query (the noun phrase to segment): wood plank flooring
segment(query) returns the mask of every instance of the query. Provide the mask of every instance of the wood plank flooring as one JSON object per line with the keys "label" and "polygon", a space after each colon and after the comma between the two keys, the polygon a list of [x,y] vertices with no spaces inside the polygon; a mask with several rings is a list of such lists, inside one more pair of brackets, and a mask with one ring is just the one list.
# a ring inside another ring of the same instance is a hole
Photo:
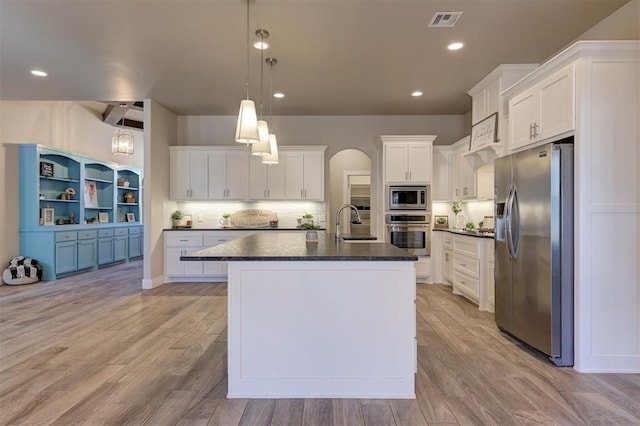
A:
{"label": "wood plank flooring", "polygon": [[19,287],[0,286],[0,425],[9,425],[341,425],[577,425],[640,425],[640,375],[580,374],[571,369],[557,367],[503,335],[495,326],[493,315],[477,311],[477,307],[452,293],[443,285],[419,285],[417,305],[418,354],[419,370],[416,379],[417,400],[297,399],[226,399],[226,284],[166,284],[151,291],[140,291],[141,265],[139,261],[54,281]]}

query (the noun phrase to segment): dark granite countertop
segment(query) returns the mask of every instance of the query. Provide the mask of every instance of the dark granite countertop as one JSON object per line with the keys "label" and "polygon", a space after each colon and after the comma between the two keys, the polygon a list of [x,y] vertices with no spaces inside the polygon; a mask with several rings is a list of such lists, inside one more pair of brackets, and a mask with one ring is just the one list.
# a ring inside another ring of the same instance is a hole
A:
{"label": "dark granite countertop", "polygon": [[333,235],[318,233],[319,241],[315,243],[306,242],[304,233],[259,233],[250,235],[225,243],[181,256],[180,259],[184,261],[218,261],[222,260],[231,261],[417,261],[418,257],[387,243],[377,242],[365,242],[351,243],[344,241],[336,242]]}
{"label": "dark granite countertop", "polygon": [[452,229],[434,228],[433,231],[440,231],[452,233],[462,235],[473,237],[482,238],[487,238],[494,239],[495,234],[491,233],[475,231],[467,231],[459,229]]}
{"label": "dark granite countertop", "polygon": [[[301,227],[215,227],[213,228],[165,228],[164,231],[253,231],[305,231],[305,229]],[[326,228],[322,227],[317,229],[323,232]]]}
{"label": "dark granite countertop", "polygon": [[341,237],[344,240],[368,241],[374,241],[378,238],[374,236],[369,234],[342,234]]}

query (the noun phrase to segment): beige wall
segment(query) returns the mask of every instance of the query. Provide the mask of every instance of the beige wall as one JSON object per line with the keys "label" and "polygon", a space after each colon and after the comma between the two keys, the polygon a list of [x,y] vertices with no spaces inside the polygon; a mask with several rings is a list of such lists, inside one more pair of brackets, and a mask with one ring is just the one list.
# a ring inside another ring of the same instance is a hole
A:
{"label": "beige wall", "polygon": [[603,20],[584,33],[574,41],[583,40],[640,40],[640,0],[632,0]]}
{"label": "beige wall", "polygon": [[163,202],[169,199],[170,178],[169,173],[169,146],[176,144],[177,122],[177,116],[171,111],[162,105],[151,100],[144,100],[144,115],[145,131],[144,140],[145,148],[143,189],[145,198],[143,213],[145,225],[144,246],[145,257],[144,258],[142,287],[148,289],[161,285],[164,281],[163,273],[164,269],[163,236],[163,229],[171,227],[170,218],[163,214]]}
{"label": "beige wall", "polygon": [[[379,135],[414,134],[430,134],[439,135],[434,144],[451,144],[465,136],[465,115],[434,115],[430,116],[273,116],[273,133],[277,134],[279,145],[327,145],[327,159],[342,149],[349,148],[359,149],[370,154],[377,149]],[[179,116],[178,121],[178,145],[233,145],[236,122],[236,116]]]}
{"label": "beige wall", "polygon": [[131,156],[120,156],[111,154],[111,138],[115,129],[102,121],[101,114],[104,104],[96,102],[46,101],[1,101],[0,106],[0,169],[3,175],[4,181],[0,188],[0,257],[0,263],[5,264],[13,257],[19,254],[18,219],[18,171],[17,162],[18,156],[16,147],[10,144],[29,142],[57,148],[106,161],[110,161],[139,168],[143,168],[143,140],[141,131],[134,131],[135,145],[135,154]]}

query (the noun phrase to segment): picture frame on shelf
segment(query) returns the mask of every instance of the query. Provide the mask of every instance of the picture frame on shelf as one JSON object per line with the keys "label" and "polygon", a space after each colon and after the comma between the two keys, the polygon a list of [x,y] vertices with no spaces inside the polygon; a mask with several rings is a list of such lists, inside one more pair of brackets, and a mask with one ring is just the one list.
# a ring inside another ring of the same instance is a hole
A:
{"label": "picture frame on shelf", "polygon": [[497,112],[490,115],[477,123],[473,124],[471,132],[469,151],[473,151],[484,146],[490,145],[497,142],[498,126],[498,114]]}
{"label": "picture frame on shelf", "polygon": [[130,212],[126,214],[126,218],[127,222],[135,222],[135,214],[131,212]]}
{"label": "picture frame on shelf", "polygon": [[42,208],[41,211],[41,215],[42,225],[47,226],[53,225],[55,224],[54,217],[55,217],[54,208]]}
{"label": "picture frame on shelf", "polygon": [[98,215],[98,222],[101,223],[108,223],[109,221],[109,216],[107,212],[99,212]]}
{"label": "picture frame on shelf", "polygon": [[96,181],[86,180],[84,187],[84,206],[87,208],[98,208],[97,190]]}
{"label": "picture frame on shelf", "polygon": [[54,175],[54,164],[49,162],[41,161],[40,164],[40,176],[43,177],[53,177]]}
{"label": "picture frame on shelf", "polygon": [[435,215],[434,218],[434,227],[437,229],[448,229],[449,227],[448,216],[446,215]]}

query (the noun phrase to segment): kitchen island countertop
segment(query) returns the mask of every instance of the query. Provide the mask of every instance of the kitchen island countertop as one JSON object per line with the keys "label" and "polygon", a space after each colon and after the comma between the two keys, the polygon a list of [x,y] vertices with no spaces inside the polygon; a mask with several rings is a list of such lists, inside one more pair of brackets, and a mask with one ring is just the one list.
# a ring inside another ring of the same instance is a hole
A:
{"label": "kitchen island countertop", "polygon": [[318,243],[305,242],[305,233],[290,233],[261,233],[249,235],[227,243],[183,255],[180,259],[184,261],[210,261],[214,260],[229,261],[417,261],[417,257],[390,244],[375,241],[352,243],[344,241],[336,242],[332,234],[320,233]]}

